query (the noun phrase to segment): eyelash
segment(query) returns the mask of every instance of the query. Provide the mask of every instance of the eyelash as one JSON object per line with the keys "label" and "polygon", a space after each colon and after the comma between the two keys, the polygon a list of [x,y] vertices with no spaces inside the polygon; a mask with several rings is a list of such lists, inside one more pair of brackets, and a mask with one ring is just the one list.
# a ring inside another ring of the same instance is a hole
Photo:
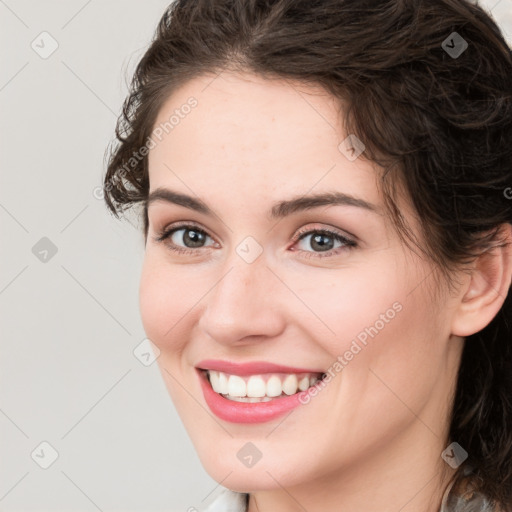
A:
{"label": "eyelash", "polygon": [[[306,253],[305,257],[319,257],[319,258],[336,256],[345,250],[350,250],[357,247],[357,243],[335,231],[325,228],[319,229],[300,230],[294,238],[294,243],[301,241],[306,235],[315,234],[325,234],[329,235],[338,241],[343,243],[345,246],[329,250],[324,254],[311,251],[300,251]],[[195,224],[189,222],[175,224],[168,228],[159,232],[154,241],[159,242],[163,242],[171,236],[175,232],[185,228],[189,228],[204,235],[209,236],[207,232],[201,229]],[[185,249],[173,244],[167,244],[170,250],[184,255],[197,253],[200,248],[196,249]]]}

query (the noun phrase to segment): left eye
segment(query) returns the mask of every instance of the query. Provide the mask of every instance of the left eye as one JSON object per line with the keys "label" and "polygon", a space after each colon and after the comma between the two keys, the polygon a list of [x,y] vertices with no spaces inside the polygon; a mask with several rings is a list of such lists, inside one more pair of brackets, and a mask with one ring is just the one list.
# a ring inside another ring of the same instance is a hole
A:
{"label": "left eye", "polygon": [[[299,252],[308,253],[307,257],[326,257],[335,255],[342,251],[351,249],[357,246],[356,242],[336,232],[326,229],[315,229],[300,233],[293,240],[298,243],[303,242],[306,238],[311,237],[309,243],[310,247],[319,249],[317,251],[302,250]],[[193,249],[199,249],[203,247],[206,239],[211,237],[204,231],[193,225],[188,225],[174,226],[162,232],[154,240],[158,242],[169,240],[171,241],[166,245],[173,251],[184,254],[193,254],[198,252]],[[337,248],[333,248],[334,243],[328,240],[335,240],[342,246]],[[176,238],[181,240],[185,247],[178,246]],[[175,236],[181,231],[181,235]]]}
{"label": "left eye", "polygon": [[[301,242],[311,236],[308,246],[315,248],[318,248],[321,253],[324,252],[329,253],[325,256],[331,256],[333,253],[338,254],[341,250],[353,248],[357,245],[355,242],[344,236],[336,232],[324,229],[317,229],[308,231],[300,235],[298,242]],[[328,240],[334,240],[340,243],[341,247],[339,245],[337,249],[333,248],[334,243]],[[324,257],[324,254],[317,254],[318,257]]]}

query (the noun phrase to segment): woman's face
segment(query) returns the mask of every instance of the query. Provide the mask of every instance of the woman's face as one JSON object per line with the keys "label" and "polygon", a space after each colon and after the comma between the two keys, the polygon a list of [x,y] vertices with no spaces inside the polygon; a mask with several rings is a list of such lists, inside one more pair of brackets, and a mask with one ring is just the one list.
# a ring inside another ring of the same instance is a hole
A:
{"label": "woman's face", "polygon": [[[461,344],[451,339],[450,320],[454,310],[451,296],[441,289],[437,301],[432,298],[437,286],[432,265],[401,242],[386,213],[378,188],[379,170],[350,147],[342,130],[338,103],[324,91],[295,83],[224,72],[217,77],[203,76],[185,84],[170,97],[159,112],[149,157],[150,194],[161,188],[191,198],[189,206],[158,198],[148,205],[149,228],[140,285],[140,309],[145,332],[161,353],[157,360],[170,395],[208,473],[228,488],[246,491],[292,486],[322,478],[382,470],[391,459],[413,466],[440,459]],[[234,397],[250,390],[254,400],[228,398],[212,390],[204,370],[213,369],[214,386]],[[311,196],[339,193],[339,203],[305,201]],[[420,236],[412,210],[402,202],[402,213]],[[155,240],[171,226],[174,230],[164,241]],[[204,203],[208,209],[190,208],[191,201]],[[285,394],[261,402],[260,395]],[[322,373],[328,374],[325,381],[313,382]]]}

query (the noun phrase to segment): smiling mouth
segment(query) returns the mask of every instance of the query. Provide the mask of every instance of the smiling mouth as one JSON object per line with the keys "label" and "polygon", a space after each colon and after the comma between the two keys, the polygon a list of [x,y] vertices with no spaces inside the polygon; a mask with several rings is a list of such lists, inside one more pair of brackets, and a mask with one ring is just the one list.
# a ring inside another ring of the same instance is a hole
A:
{"label": "smiling mouth", "polygon": [[324,378],[328,374],[324,373],[271,373],[241,376],[214,370],[201,370],[205,375],[207,380],[212,388],[216,393],[229,400],[233,401],[250,403],[265,402],[296,394],[300,392],[306,391]]}

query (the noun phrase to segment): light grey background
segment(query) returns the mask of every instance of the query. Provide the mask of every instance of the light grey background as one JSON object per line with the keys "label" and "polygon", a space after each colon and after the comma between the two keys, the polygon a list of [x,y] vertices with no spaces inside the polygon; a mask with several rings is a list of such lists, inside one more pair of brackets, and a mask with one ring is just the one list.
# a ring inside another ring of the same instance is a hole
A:
{"label": "light grey background", "polygon": [[[97,192],[104,174],[104,152],[113,135],[115,123],[127,90],[126,82],[150,41],[168,0],[134,1],[108,0],[0,0],[1,65],[0,70],[0,223],[1,227],[0,298],[1,315],[0,390],[0,511],[185,511],[203,507],[218,493],[218,484],[205,473],[169,398],[156,364],[146,366],[132,353],[145,337],[138,310],[138,284],[143,255],[143,239],[135,217],[119,221],[110,216]],[[481,3],[494,15],[512,45],[512,0],[489,0]],[[51,448],[40,443],[49,442],[59,456],[46,470],[40,466],[52,462]],[[48,238],[58,251],[46,253],[43,237]],[[48,58],[41,58],[53,43],[59,46]]]}

